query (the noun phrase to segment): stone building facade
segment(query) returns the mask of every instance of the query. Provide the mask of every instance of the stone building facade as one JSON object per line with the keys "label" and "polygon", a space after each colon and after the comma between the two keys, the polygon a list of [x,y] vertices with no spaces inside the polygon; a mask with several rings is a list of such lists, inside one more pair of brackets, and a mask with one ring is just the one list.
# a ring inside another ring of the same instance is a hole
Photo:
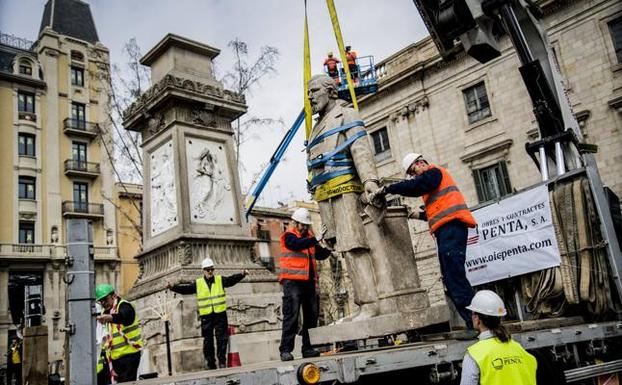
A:
{"label": "stone building facade", "polygon": [[[0,352],[7,352],[7,345],[19,326],[47,325],[49,361],[62,360],[65,334],[60,330],[66,327],[65,275],[66,241],[66,219],[85,218],[92,221],[97,280],[118,284],[120,266],[117,250],[115,207],[102,197],[113,197],[113,183],[111,166],[104,148],[110,145],[107,83],[102,81],[100,75],[109,68],[109,51],[100,43],[88,4],[77,0],[49,0],[44,9],[38,39],[34,44],[7,34],[0,36],[0,181],[0,320]],[[0,355],[0,365],[5,361],[5,355]]]}
{"label": "stone building facade", "polygon": [[[401,159],[408,152],[422,153],[429,160],[450,170],[471,207],[503,196],[538,182],[541,178],[537,168],[525,151],[524,144],[538,137],[530,99],[517,69],[519,62],[507,37],[502,40],[502,55],[484,66],[462,53],[450,62],[442,61],[432,39],[428,37],[409,46],[378,63],[379,89],[376,94],[361,98],[359,104],[376,157],[379,174],[388,179],[402,178]],[[622,42],[622,3],[614,0],[588,1],[553,0],[540,3],[545,14],[544,22],[572,105],[587,142],[598,145],[597,159],[602,179],[618,196],[622,195]],[[429,289],[430,303],[445,301],[435,246],[425,222],[412,221],[413,241],[423,288]],[[403,203],[416,207],[423,203],[418,199],[402,199]]]}

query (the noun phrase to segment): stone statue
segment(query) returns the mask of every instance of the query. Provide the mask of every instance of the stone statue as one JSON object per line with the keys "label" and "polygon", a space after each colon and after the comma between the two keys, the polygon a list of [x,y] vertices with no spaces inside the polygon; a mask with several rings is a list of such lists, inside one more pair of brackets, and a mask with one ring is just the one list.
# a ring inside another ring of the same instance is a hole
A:
{"label": "stone statue", "polygon": [[354,301],[360,308],[359,313],[350,319],[354,321],[364,320],[379,314],[377,287],[370,248],[361,217],[364,207],[360,199],[368,203],[367,196],[378,189],[378,178],[372,151],[363,122],[355,110],[338,104],[338,96],[334,80],[325,75],[314,75],[308,83],[308,95],[313,113],[319,115],[319,119],[313,128],[307,145],[308,159],[307,165],[310,172],[310,188],[318,204],[323,225],[322,237],[331,249],[345,254],[346,260],[354,291]]}

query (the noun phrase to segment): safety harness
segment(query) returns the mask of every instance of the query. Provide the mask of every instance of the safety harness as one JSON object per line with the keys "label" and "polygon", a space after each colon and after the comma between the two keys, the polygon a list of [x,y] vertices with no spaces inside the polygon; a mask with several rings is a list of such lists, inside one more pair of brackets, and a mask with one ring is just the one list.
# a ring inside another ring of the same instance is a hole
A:
{"label": "safety harness", "polygon": [[[363,186],[359,181],[355,180],[356,172],[353,161],[348,151],[349,147],[357,140],[368,133],[364,130],[356,133],[348,138],[332,150],[319,155],[307,162],[307,167],[310,173],[315,169],[323,167],[325,171],[318,174],[311,179],[309,185],[310,190],[314,195],[314,199],[319,202],[349,192],[355,192],[359,193],[363,191]],[[360,120],[356,120],[347,124],[331,129],[319,135],[310,142],[307,146],[307,152],[320,143],[329,136],[341,133],[354,127],[364,126],[364,122]]]}

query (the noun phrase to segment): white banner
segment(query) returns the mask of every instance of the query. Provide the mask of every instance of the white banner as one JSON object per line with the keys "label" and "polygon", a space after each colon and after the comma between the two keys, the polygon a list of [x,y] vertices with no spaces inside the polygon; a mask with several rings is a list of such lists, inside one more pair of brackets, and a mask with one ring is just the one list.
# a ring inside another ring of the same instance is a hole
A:
{"label": "white banner", "polygon": [[465,266],[467,278],[473,286],[561,265],[560,257],[553,227],[547,186],[543,185],[502,200],[472,212],[478,223],[477,228],[469,229]]}

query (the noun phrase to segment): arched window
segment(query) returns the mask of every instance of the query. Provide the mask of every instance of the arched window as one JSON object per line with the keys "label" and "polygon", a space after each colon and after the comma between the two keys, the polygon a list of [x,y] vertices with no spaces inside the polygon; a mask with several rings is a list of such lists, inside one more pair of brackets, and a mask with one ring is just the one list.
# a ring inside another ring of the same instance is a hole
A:
{"label": "arched window", "polygon": [[84,60],[84,56],[82,52],[76,50],[72,50],[71,53],[71,59],[72,61],[76,61],[83,62]]}
{"label": "arched window", "polygon": [[33,70],[32,65],[28,60],[22,59],[19,63],[19,69],[18,67],[19,74],[23,75],[32,76]]}

